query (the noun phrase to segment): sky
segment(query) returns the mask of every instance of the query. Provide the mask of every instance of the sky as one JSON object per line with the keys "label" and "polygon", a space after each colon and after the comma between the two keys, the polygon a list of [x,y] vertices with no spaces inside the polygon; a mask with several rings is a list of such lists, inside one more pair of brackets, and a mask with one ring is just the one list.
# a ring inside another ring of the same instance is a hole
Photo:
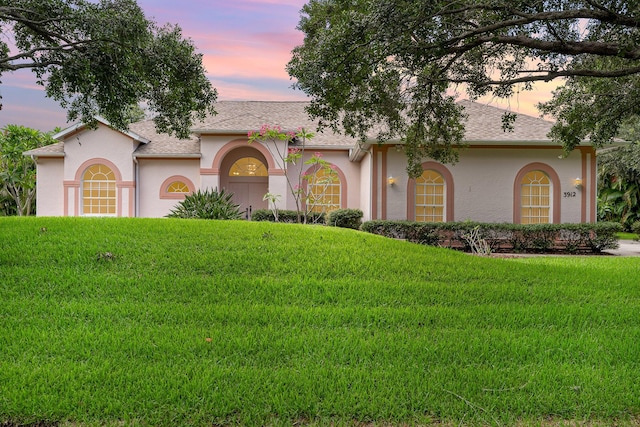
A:
{"label": "sky", "polygon": [[[303,34],[296,29],[305,0],[137,0],[147,17],[159,24],[177,24],[182,28],[184,36],[193,40],[198,52],[203,54],[203,61],[208,77],[218,92],[218,100],[250,100],[295,101],[308,99],[304,93],[292,88],[293,81],[289,77],[284,67],[290,60],[292,48],[303,43]],[[35,76],[29,69],[1,75],[0,89],[2,108],[0,112],[0,129],[8,124],[16,124],[46,131],[59,127],[64,128],[70,125],[66,120],[66,112],[54,101],[45,97],[43,88],[37,85]],[[534,93],[526,92],[507,102],[500,102],[490,99],[482,99],[485,103],[536,116],[535,102],[549,98],[549,87],[540,87]]]}

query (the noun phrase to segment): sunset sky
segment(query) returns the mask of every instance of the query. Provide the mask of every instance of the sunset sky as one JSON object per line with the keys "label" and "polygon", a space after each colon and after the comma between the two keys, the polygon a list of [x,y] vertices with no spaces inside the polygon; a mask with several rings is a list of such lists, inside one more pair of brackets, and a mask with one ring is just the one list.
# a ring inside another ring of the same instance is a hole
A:
{"label": "sunset sky", "polygon": [[[204,55],[203,61],[209,78],[219,94],[218,100],[306,100],[305,94],[291,88],[292,82],[285,70],[292,49],[303,42],[303,34],[296,30],[300,16],[299,12],[307,0],[137,0],[147,17],[160,24],[168,23],[177,24],[182,28],[184,36],[192,39],[199,52]],[[35,76],[30,70],[21,71],[2,75],[0,89],[3,107],[0,111],[0,127],[10,124],[17,124],[48,131],[56,127],[67,127],[66,114],[55,102],[46,98],[41,87],[35,84]],[[544,90],[536,93],[526,93],[508,103],[512,110],[533,115],[538,115],[532,104],[546,97],[548,92]],[[507,107],[504,103],[489,102],[493,105]]]}

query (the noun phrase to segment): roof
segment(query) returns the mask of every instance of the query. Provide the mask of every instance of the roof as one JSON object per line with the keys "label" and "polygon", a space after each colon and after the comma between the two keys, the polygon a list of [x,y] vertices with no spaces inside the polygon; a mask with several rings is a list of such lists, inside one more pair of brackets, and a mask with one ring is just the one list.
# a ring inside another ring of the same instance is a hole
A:
{"label": "roof", "polygon": [[507,111],[499,108],[466,100],[458,102],[465,108],[465,111],[468,116],[465,122],[465,141],[469,143],[479,142],[494,143],[506,142],[511,143],[534,142],[539,143],[543,142],[548,144],[552,142],[548,135],[551,130],[553,123],[549,121],[531,116],[517,113],[514,124],[513,131],[506,131],[502,129],[502,120],[503,116]]}
{"label": "roof", "polygon": [[[73,125],[59,132],[52,137],[55,139],[62,139],[74,132],[80,129],[85,128],[85,124],[81,122]],[[120,132],[133,139],[139,142],[144,143],[150,142],[142,136],[128,130],[121,130]],[[113,128],[108,120],[100,116],[96,116],[95,119],[100,123],[106,126]]]}
{"label": "roof", "polygon": [[[200,136],[205,134],[220,135],[234,134],[245,135],[250,131],[258,130],[264,124],[280,126],[284,131],[295,130],[303,126],[316,134],[306,145],[311,148],[351,149],[357,147],[357,139],[334,133],[329,128],[317,133],[318,120],[311,120],[306,111],[309,102],[243,101],[218,101],[215,106],[217,114],[208,116],[205,120],[196,123],[192,130],[192,136],[187,139],[180,139],[170,135],[157,133],[154,122],[150,120],[130,124],[130,130],[122,132],[141,143],[134,153],[137,158],[170,157],[201,158],[200,143]],[[552,142],[548,136],[553,123],[539,118],[517,113],[513,131],[502,130],[502,120],[505,110],[475,102],[464,100],[459,103],[465,108],[468,117],[465,123],[465,141],[470,144],[548,144]],[[26,152],[25,154],[44,157],[59,157],[64,155],[63,142]],[[78,129],[83,128],[83,124],[77,124],[55,135],[58,139],[63,138]],[[99,121],[107,125],[107,121],[98,117]],[[375,142],[375,135],[371,135],[370,141]]]}
{"label": "roof", "polygon": [[135,132],[146,137],[150,141],[146,144],[142,144],[134,151],[134,156],[138,158],[165,157],[174,157],[197,158],[201,157],[200,144],[199,136],[193,135],[188,139],[180,139],[174,136],[166,134],[161,134],[156,131],[155,123],[151,120],[141,121],[130,125],[130,129]]}
{"label": "roof", "polygon": [[220,101],[215,104],[216,114],[195,125],[193,131],[198,134],[223,134],[228,133],[245,135],[250,131],[259,130],[262,125],[279,126],[286,131],[294,131],[301,127],[312,131],[315,135],[307,145],[311,148],[316,147],[352,148],[357,141],[353,138],[334,133],[329,129],[325,129],[321,132],[317,132],[318,121],[310,119],[306,111],[309,102],[284,101],[280,102],[272,101]]}
{"label": "roof", "polygon": [[58,142],[56,143],[34,149],[24,152],[23,155],[43,157],[64,157],[64,142]]}

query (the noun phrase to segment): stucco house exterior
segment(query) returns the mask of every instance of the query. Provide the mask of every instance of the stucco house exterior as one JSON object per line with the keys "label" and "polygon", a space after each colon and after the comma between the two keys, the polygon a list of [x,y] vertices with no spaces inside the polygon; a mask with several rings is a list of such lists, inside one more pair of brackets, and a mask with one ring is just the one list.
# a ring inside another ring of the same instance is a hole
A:
{"label": "stucco house exterior", "polygon": [[[431,221],[464,221],[530,223],[580,223],[596,221],[596,153],[591,145],[580,145],[567,156],[547,136],[552,124],[546,120],[519,114],[513,132],[504,132],[501,126],[503,110],[469,101],[461,101],[468,115],[465,139],[468,146],[460,151],[459,162],[453,165],[424,160],[424,175],[416,180],[408,178],[403,145],[392,142],[382,145],[373,139],[363,146],[350,138],[324,130],[306,143],[305,159],[318,152],[337,172],[328,198],[319,205],[319,209],[356,208],[363,210],[364,219],[385,219]],[[316,126],[305,113],[306,102],[221,101],[215,106],[218,113],[195,126],[191,138],[184,140],[156,133],[152,121],[134,123],[127,132],[112,129],[104,119],[94,131],[79,123],[55,135],[58,143],[26,152],[37,161],[37,215],[42,216],[73,216],[164,217],[187,194],[198,189],[223,188],[233,193],[242,210],[268,208],[263,196],[268,192],[279,195],[278,208],[295,209],[294,200],[288,188],[284,168],[289,167],[290,174],[309,167],[301,162],[285,166],[272,147],[259,142],[249,144],[247,133],[267,124],[293,130],[302,127],[315,130]],[[282,142],[278,149],[286,151],[288,143]],[[319,173],[312,168],[301,172]]]}

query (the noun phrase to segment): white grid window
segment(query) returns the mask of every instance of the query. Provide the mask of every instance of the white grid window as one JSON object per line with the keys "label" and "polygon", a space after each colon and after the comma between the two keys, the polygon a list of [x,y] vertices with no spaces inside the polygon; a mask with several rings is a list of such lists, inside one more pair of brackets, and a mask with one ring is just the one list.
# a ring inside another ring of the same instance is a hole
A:
{"label": "white grid window", "polygon": [[416,179],[415,204],[415,220],[419,222],[443,222],[445,217],[446,197],[446,184],[442,175],[434,170],[425,170],[421,176]]}
{"label": "white grid window", "polygon": [[341,183],[337,173],[333,169],[327,168],[320,168],[308,179],[307,204],[312,212],[323,212],[328,213],[341,207]]}
{"label": "white grid window", "polygon": [[82,193],[83,215],[93,215],[116,216],[116,180],[115,175],[109,167],[101,164],[96,164],[89,167],[85,172],[83,176]]}
{"label": "white grid window", "polygon": [[540,171],[531,171],[524,176],[521,185],[521,222],[524,224],[531,224],[550,223],[551,207],[551,185],[549,177],[544,173]]}

